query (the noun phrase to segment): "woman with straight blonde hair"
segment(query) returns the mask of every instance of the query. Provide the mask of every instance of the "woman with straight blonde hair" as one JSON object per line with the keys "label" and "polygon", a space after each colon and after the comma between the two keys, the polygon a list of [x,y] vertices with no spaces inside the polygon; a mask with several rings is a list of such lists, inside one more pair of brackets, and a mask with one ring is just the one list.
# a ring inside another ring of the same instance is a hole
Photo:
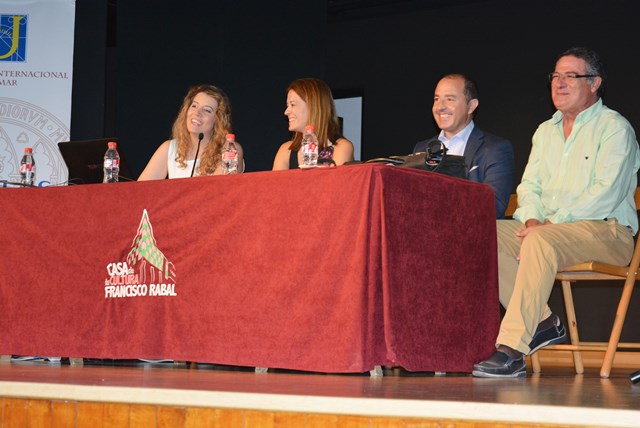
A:
{"label": "woman with straight blonde hair", "polygon": [[301,144],[306,125],[313,125],[319,144],[319,159],[331,159],[337,166],[353,160],[354,152],[353,144],[341,135],[339,123],[331,90],[324,81],[313,78],[304,78],[296,80],[290,84],[287,90],[287,106],[284,112],[288,119],[289,125],[289,130],[293,132],[292,139],[282,144],[278,151],[274,160],[273,170],[283,170],[297,168],[302,162]]}

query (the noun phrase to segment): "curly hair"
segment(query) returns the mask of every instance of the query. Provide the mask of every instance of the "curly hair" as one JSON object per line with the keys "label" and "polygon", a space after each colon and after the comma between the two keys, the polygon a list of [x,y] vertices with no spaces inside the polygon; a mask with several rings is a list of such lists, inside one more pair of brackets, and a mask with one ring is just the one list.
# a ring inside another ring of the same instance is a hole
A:
{"label": "curly hair", "polygon": [[218,104],[215,114],[215,119],[212,136],[201,155],[198,170],[198,175],[212,175],[221,161],[222,148],[225,142],[226,134],[231,132],[231,108],[229,100],[226,94],[218,87],[211,85],[198,85],[190,89],[185,97],[176,119],[172,128],[172,138],[178,141],[176,161],[181,168],[186,168],[187,165],[185,160],[190,146],[191,137],[186,125],[187,113],[195,97],[200,93],[204,93],[214,98]]}
{"label": "curly hair", "polygon": [[[309,113],[308,121],[307,125],[314,125],[316,135],[318,139],[320,151],[324,149],[328,146],[328,139],[335,143],[337,139],[341,137],[340,132],[340,127],[331,91],[328,85],[324,81],[314,78],[302,78],[292,82],[287,89],[287,93],[292,90],[306,103]],[[303,136],[301,132],[295,132],[292,138],[292,142],[289,149],[294,152],[300,149]]]}

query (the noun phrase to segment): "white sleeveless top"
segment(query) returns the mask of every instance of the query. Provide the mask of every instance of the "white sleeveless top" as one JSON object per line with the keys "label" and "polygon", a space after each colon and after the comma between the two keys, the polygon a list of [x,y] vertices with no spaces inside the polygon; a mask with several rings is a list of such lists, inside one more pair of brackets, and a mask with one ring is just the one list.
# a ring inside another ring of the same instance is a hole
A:
{"label": "white sleeveless top", "polygon": [[[191,176],[191,172],[193,168],[194,160],[187,160],[185,168],[180,167],[179,163],[175,160],[177,155],[177,150],[178,144],[176,139],[171,140],[169,148],[167,161],[168,169],[168,179],[177,178],[187,178]],[[198,159],[193,176],[198,176],[198,167],[200,163],[200,159]]]}

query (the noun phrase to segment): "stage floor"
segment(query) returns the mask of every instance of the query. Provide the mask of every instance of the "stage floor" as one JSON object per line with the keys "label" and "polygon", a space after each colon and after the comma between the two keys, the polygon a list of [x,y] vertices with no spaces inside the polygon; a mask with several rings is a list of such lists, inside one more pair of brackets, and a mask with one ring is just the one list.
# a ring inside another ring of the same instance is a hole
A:
{"label": "stage floor", "polygon": [[249,369],[243,370],[226,367],[203,365],[195,366],[164,364],[120,364],[73,366],[40,362],[0,363],[0,397],[13,398],[142,404],[165,406],[246,409],[281,412],[299,412],[307,414],[356,415],[425,418],[444,418],[462,420],[557,424],[559,425],[640,427],[640,384],[634,386],[629,380],[629,370],[615,370],[610,379],[600,379],[596,369],[588,369],[584,375],[574,375],[571,368],[550,368],[543,374],[529,376],[525,379],[501,380],[479,379],[466,375],[447,375],[412,377],[401,375],[398,369],[385,371],[385,376],[312,374],[283,372],[256,373]]}

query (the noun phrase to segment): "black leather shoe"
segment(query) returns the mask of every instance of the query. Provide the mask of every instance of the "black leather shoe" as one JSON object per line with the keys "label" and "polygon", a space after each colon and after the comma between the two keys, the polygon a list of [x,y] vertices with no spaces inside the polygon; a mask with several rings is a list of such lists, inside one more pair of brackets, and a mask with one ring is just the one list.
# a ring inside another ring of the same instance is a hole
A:
{"label": "black leather shoe", "polygon": [[495,378],[515,378],[526,377],[526,364],[523,355],[519,359],[515,359],[504,353],[497,350],[489,359],[474,365],[472,375],[476,377]]}
{"label": "black leather shoe", "polygon": [[566,341],[567,336],[565,327],[557,315],[552,314],[550,318],[552,317],[553,325],[541,331],[539,325],[529,345],[530,351],[528,355],[530,355],[542,348],[549,345],[563,343]]}

